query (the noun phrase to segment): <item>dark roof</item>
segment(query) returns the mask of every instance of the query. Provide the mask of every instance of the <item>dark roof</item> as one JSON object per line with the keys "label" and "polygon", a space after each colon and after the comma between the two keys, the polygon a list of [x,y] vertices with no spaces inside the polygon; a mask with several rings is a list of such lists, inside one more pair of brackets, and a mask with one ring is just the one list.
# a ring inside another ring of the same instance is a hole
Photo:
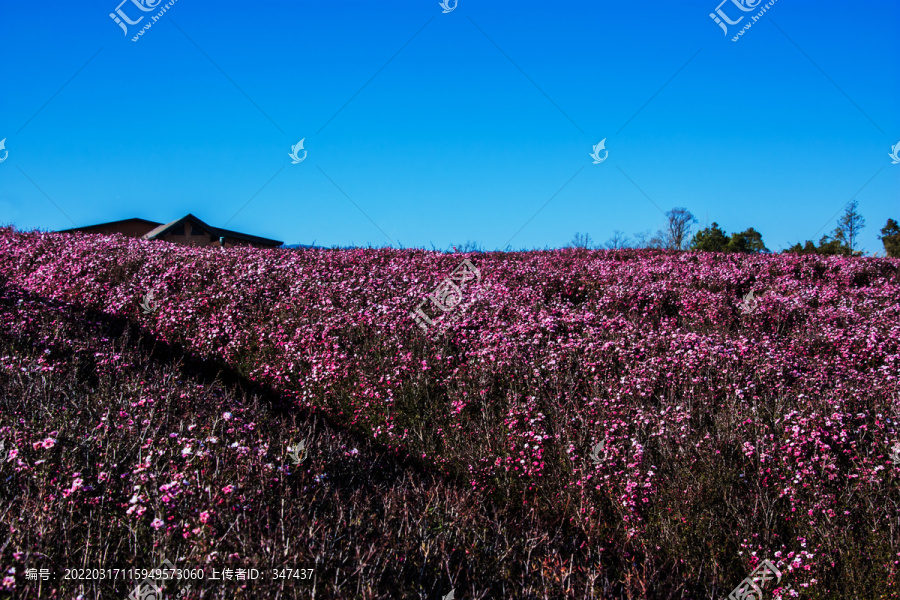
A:
{"label": "dark roof", "polygon": [[276,240],[253,235],[220,228],[214,229],[218,232],[220,236],[225,236],[237,239],[240,239],[255,243],[275,246],[279,246],[283,245],[283,241]]}
{"label": "dark roof", "polygon": [[148,240],[157,239],[165,235],[186,221],[190,221],[200,226],[213,236],[221,236],[216,228],[208,225],[198,218],[189,213],[188,215],[165,224],[161,224],[141,237]]}
{"label": "dark roof", "polygon": [[161,238],[186,221],[199,226],[214,237],[226,237],[255,244],[277,247],[283,245],[282,241],[252,235],[221,228],[214,227],[204,222],[197,217],[189,213],[183,217],[164,224],[143,219],[135,218],[58,231],[61,233],[68,233],[81,231],[89,229],[131,222],[139,222],[155,226],[152,230],[142,236],[141,239],[151,240]]}
{"label": "dark roof", "polygon": [[117,221],[112,221],[68,229],[61,229],[56,233],[73,233],[99,227],[107,227],[124,223],[143,223],[149,226],[153,224],[154,228],[144,234],[140,239],[149,240],[154,240],[162,237],[179,225],[187,221],[199,226],[213,237],[227,237],[264,246],[281,246],[284,242],[249,234],[211,226],[189,213],[184,216],[168,223],[159,223],[145,219],[134,218]]}
{"label": "dark roof", "polygon": [[138,222],[156,226],[161,224],[157,222],[139,218],[131,218],[115,221],[102,223],[81,227],[72,228],[58,231],[58,233],[70,233],[92,228],[114,225],[132,222]]}
{"label": "dark roof", "polygon": [[278,246],[282,245],[283,241],[276,240],[220,228],[214,227],[204,222],[197,217],[189,213],[183,217],[172,222],[160,225],[143,236],[143,239],[153,240],[163,236],[169,231],[180,225],[186,221],[189,221],[201,227],[215,237],[227,237],[261,245]]}

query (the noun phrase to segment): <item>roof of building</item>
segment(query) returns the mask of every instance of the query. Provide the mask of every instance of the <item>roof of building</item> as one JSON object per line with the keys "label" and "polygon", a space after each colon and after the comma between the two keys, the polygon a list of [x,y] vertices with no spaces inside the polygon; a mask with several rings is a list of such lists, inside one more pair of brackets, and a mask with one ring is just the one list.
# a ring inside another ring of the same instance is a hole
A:
{"label": "roof of building", "polygon": [[142,238],[150,240],[160,238],[167,234],[172,232],[186,221],[191,221],[195,224],[199,225],[211,235],[217,235],[217,231],[215,227],[210,226],[190,213],[182,217],[165,224],[161,224],[142,236]]}
{"label": "roof of building", "polygon": [[86,226],[67,229],[58,231],[58,233],[70,233],[80,231],[84,229],[88,229],[126,223],[139,222],[157,226],[161,223],[140,218],[131,218]]}
{"label": "roof of building", "polygon": [[165,224],[161,224],[143,236],[143,239],[153,240],[162,237],[186,221],[190,221],[194,224],[198,225],[205,230],[211,235],[217,237],[227,237],[265,245],[280,246],[284,242],[276,240],[215,227],[208,224],[197,217],[189,213],[183,217]]}
{"label": "roof of building", "polygon": [[150,231],[143,235],[142,239],[150,240],[159,239],[172,232],[187,221],[201,228],[213,237],[226,237],[255,244],[270,246],[280,246],[284,243],[281,241],[211,226],[192,214],[189,213],[183,217],[164,224],[144,219],[135,218],[116,221],[83,227],[75,228],[59,231],[61,233],[81,231],[85,229],[89,229],[133,222],[139,222],[155,226]]}

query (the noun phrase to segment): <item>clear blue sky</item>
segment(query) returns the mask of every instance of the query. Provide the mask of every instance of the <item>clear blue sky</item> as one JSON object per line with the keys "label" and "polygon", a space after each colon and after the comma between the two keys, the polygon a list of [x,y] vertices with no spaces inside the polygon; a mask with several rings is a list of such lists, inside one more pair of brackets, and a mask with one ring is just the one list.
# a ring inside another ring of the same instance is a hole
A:
{"label": "clear blue sky", "polygon": [[[128,0],[120,8],[130,19],[145,18],[126,33],[110,18],[120,0],[66,3],[1,0],[0,29],[4,57],[0,65],[0,132],[9,155],[0,165],[0,224],[52,230],[132,217],[168,222],[190,211],[211,224],[295,243],[426,246],[476,241],[486,248],[564,246],[578,230],[602,242],[618,229],[630,234],[661,226],[663,210],[685,205],[703,225],[715,220],[729,232],[755,226],[772,250],[831,231],[842,208],[855,196],[868,223],[860,242],[867,252],[883,250],[876,236],[888,217],[900,220],[900,168],[887,155],[900,138],[900,4],[894,0],[852,2],[779,0],[735,43],[730,39],[765,3],[745,14],[729,0],[720,7],[732,20],[746,16],[727,36],[710,17],[719,0],[658,1],[482,2],[462,0],[446,15],[436,0],[388,3],[311,0],[235,2],[177,1],[135,43],[131,39],[163,6],[144,13]],[[604,137],[609,156],[595,165],[588,153]],[[292,165],[288,153],[304,137],[305,161]]]}

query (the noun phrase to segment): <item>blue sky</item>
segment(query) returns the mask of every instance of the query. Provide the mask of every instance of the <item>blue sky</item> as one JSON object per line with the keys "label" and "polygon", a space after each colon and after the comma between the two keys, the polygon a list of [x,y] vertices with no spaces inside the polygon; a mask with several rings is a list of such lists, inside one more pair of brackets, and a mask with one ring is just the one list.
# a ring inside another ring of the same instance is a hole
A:
{"label": "blue sky", "polygon": [[[603,243],[616,229],[629,234],[662,226],[662,211],[684,205],[705,225],[715,220],[729,232],[754,226],[772,251],[831,231],[845,204],[855,197],[867,222],[860,244],[868,253],[883,250],[876,236],[888,217],[900,220],[900,168],[887,155],[900,138],[899,3],[889,0],[860,3],[777,1],[735,43],[730,38],[766,5],[744,13],[728,0],[720,8],[732,20],[745,16],[725,34],[710,17],[720,0],[669,3],[602,0],[552,3],[460,1],[445,15],[437,0],[387,3],[311,0],[244,3],[178,0],[135,42],[131,39],[166,3],[144,13],[130,0],[41,3],[1,0],[0,33],[5,55],[0,67],[0,133],[9,154],[0,165],[0,224],[53,230],[132,217],[168,222],[190,211],[210,224],[296,243],[446,247],[469,239],[489,248],[563,247],[578,230]],[[109,16],[117,7],[132,20],[145,17],[125,33]],[[588,153],[605,137],[608,158],[595,165]],[[307,156],[297,165],[287,155],[302,137]]]}

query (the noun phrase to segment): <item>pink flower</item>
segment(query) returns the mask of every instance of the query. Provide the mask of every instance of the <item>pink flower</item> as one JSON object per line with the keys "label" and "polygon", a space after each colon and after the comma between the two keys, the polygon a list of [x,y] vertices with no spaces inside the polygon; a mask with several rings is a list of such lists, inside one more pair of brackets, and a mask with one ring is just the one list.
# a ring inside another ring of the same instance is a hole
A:
{"label": "pink flower", "polygon": [[3,589],[10,590],[15,588],[15,580],[13,576],[8,576],[3,578],[2,585]]}
{"label": "pink flower", "polygon": [[164,526],[164,525],[163,521],[158,518],[155,518],[151,523],[151,527],[158,530],[159,529]]}
{"label": "pink flower", "polygon": [[210,514],[208,511],[202,511],[199,516],[201,523],[207,524],[208,520],[209,520]]}
{"label": "pink flower", "polygon": [[68,497],[83,486],[83,479],[77,477],[72,483],[70,487],[62,492],[63,497]]}
{"label": "pink flower", "polygon": [[226,494],[229,494],[233,492],[234,489],[233,486],[229,485],[222,487],[222,491]]}

